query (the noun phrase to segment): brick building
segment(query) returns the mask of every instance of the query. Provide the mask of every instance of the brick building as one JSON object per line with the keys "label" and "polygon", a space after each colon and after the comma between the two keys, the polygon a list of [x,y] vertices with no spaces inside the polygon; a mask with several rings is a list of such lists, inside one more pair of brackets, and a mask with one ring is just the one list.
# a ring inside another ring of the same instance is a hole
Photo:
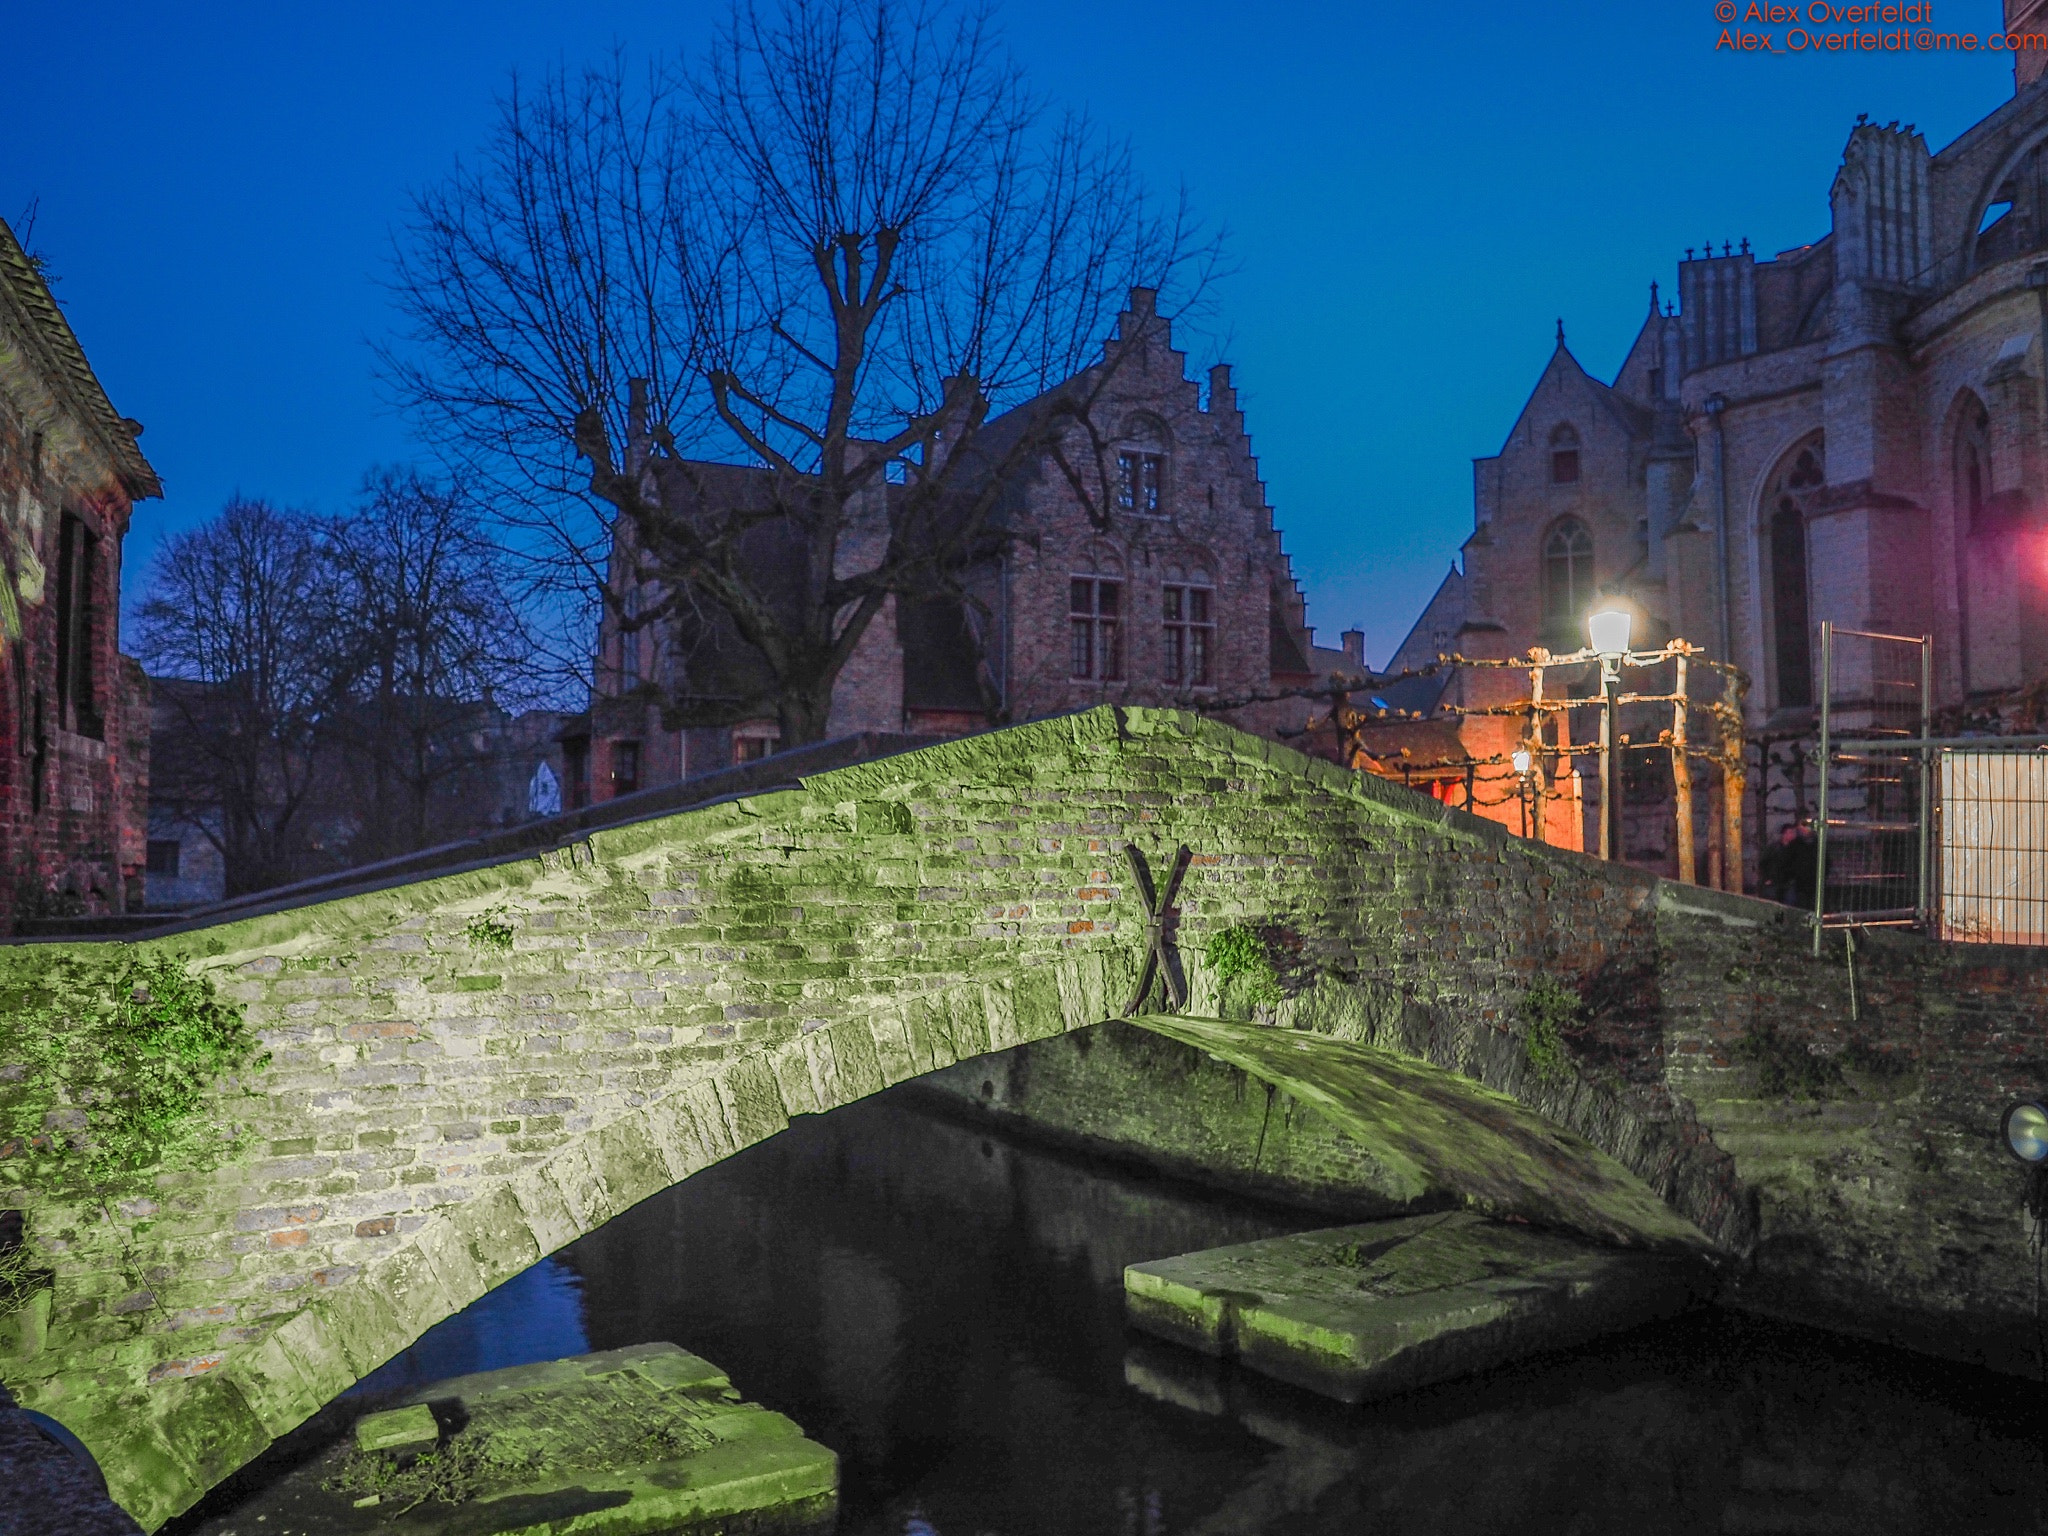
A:
{"label": "brick building", "polygon": [[118,913],[141,905],[145,850],[149,719],[147,682],[134,662],[120,654],[118,626],[122,542],[135,501],[162,494],[156,475],[137,447],[140,424],[115,412],[35,262],[0,222],[0,566],[0,626],[7,630],[0,690],[0,924],[35,915]]}
{"label": "brick building", "polygon": [[[1227,365],[1211,369],[1205,399],[1149,290],[1135,289],[1102,358],[1107,380],[1092,415],[1111,438],[1111,526],[1099,530],[1049,455],[1030,457],[1001,487],[995,545],[966,572],[962,585],[979,602],[887,600],[837,681],[827,734],[900,733],[931,739],[1106,703],[1211,705],[1307,684],[1343,655],[1314,648],[1303,599],[1264,490]],[[620,618],[652,611],[660,592],[631,584],[632,554],[622,538],[612,554],[612,591],[598,640],[592,710],[564,730],[565,805],[571,807],[767,756],[780,747],[778,722],[765,718],[714,728],[666,729],[655,695],[687,675],[698,692],[715,691],[706,669],[727,668],[737,695],[753,677],[744,647],[687,641],[667,622],[630,629]],[[699,495],[741,506],[768,494],[764,470],[696,463],[660,482],[667,507]],[[1222,714],[1244,728],[1291,734],[1309,718],[1307,703],[1257,702]],[[996,457],[1030,405],[985,421],[974,450]],[[748,556],[760,565],[800,559],[800,548],[765,535]],[[841,557],[859,558],[862,538],[884,536],[879,487],[865,534],[858,524]],[[1068,445],[1072,461],[1085,460],[1085,442]]]}
{"label": "brick building", "polygon": [[[1687,250],[1677,269],[1677,302],[1661,302],[1656,284],[1636,339],[1611,382],[1590,376],[1559,333],[1554,351],[1498,453],[1474,461],[1474,523],[1461,570],[1438,594],[1400,654],[1411,663],[1449,632],[1464,655],[1501,657],[1584,645],[1587,612],[1618,600],[1635,611],[1638,645],[1682,636],[1746,670],[1749,733],[1791,742],[1812,731],[1819,688],[1819,624],[1934,638],[1934,705],[1956,712],[1983,707],[2048,674],[2048,404],[2042,387],[2048,312],[2048,95],[2037,50],[2019,53],[2014,96],[1938,152],[1910,125],[1856,122],[1828,191],[1829,224],[1809,243],[1763,258],[1744,241]],[[1768,833],[1813,806],[1790,751],[1750,779],[1749,825]],[[1672,866],[1667,812],[1639,816],[1627,839],[1629,857],[1652,867]],[[1471,703],[1528,686],[1515,673],[1471,674],[1452,685]],[[1469,721],[1462,735],[1475,758],[1499,751],[1509,722]],[[2048,10],[2032,0],[2010,0],[2015,27],[2038,29]],[[1853,704],[1876,686],[1851,665],[1836,693]],[[1590,694],[1594,680],[1552,675],[1552,686]],[[1629,793],[1656,802],[1653,774]]]}

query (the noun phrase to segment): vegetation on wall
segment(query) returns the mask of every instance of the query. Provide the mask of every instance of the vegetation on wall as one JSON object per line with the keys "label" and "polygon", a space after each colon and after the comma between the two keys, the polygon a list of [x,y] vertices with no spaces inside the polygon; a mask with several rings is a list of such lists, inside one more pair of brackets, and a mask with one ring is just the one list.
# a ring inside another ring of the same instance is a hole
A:
{"label": "vegetation on wall", "polygon": [[0,1157],[28,1159],[27,1178],[47,1188],[68,1188],[103,1199],[143,1185],[166,1166],[205,1172],[238,1149],[246,1133],[208,1107],[223,1079],[269,1063],[238,1005],[221,997],[211,977],[193,974],[177,959],[115,951],[104,957],[49,959],[46,951],[19,950],[0,965]]}
{"label": "vegetation on wall", "polygon": [[1253,1006],[1273,1006],[1284,998],[1277,969],[1265,938],[1254,929],[1240,925],[1222,929],[1211,937],[1206,950],[1207,963],[1217,977],[1220,991],[1235,991],[1237,996]]}
{"label": "vegetation on wall", "polygon": [[1521,1010],[1524,1026],[1523,1045],[1525,1056],[1540,1081],[1551,1084],[1566,1081],[1573,1075],[1573,1068],[1566,1051],[1565,1037],[1577,1030],[1584,1010],[1580,995],[1554,977],[1540,974],[1524,995]]}
{"label": "vegetation on wall", "polygon": [[464,936],[473,948],[499,953],[508,952],[513,948],[515,930],[504,907],[495,907],[471,918],[464,926]]}

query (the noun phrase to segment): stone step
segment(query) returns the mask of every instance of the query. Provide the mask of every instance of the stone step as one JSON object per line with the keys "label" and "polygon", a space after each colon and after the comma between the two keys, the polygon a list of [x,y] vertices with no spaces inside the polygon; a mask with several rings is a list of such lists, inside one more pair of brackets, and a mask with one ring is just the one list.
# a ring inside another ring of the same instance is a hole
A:
{"label": "stone step", "polygon": [[1712,1294],[1712,1273],[1696,1255],[1594,1247],[1548,1232],[1456,1212],[1295,1234],[1129,1266],[1125,1272],[1127,1316],[1138,1328],[1345,1402],[1384,1398],[1677,1313]]}

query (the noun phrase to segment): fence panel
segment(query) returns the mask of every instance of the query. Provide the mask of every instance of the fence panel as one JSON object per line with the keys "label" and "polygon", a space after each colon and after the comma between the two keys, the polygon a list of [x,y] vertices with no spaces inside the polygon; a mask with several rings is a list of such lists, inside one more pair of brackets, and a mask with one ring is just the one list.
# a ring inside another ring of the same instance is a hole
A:
{"label": "fence panel", "polygon": [[1931,640],[1850,630],[1822,623],[1822,682],[1818,784],[1818,876],[1813,894],[1820,927],[1916,924],[1926,917],[1926,803],[1928,784],[1923,748],[1930,721]]}
{"label": "fence panel", "polygon": [[2034,944],[2048,943],[2048,752],[2004,749],[1945,749],[1939,755],[1938,930],[1942,938],[1965,941]]}

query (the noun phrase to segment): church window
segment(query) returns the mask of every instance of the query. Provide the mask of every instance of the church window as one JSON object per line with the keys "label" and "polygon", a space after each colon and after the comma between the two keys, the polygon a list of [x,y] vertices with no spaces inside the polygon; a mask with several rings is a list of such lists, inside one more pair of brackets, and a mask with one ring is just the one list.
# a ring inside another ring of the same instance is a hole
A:
{"label": "church window", "polygon": [[1193,687],[1212,687],[1214,639],[1213,590],[1207,586],[1171,584],[1163,588],[1164,655],[1164,676],[1167,683]]}
{"label": "church window", "polygon": [[1822,444],[1817,440],[1797,450],[1776,478],[1766,501],[1772,611],[1771,641],[1779,707],[1807,707],[1813,703],[1810,579],[1805,498],[1826,482]]}
{"label": "church window", "polygon": [[1958,430],[1955,458],[1958,504],[1968,531],[1981,531],[1986,525],[1985,512],[1992,485],[1988,414],[1980,402],[1972,399],[1968,403]]}
{"label": "church window", "polygon": [[1579,438],[1574,428],[1567,424],[1561,424],[1550,435],[1551,456],[1550,460],[1551,480],[1553,484],[1571,484],[1580,480]]}
{"label": "church window", "polygon": [[1123,652],[1121,619],[1123,582],[1095,577],[1075,577],[1070,580],[1070,671],[1072,678],[1107,681],[1123,679]]}
{"label": "church window", "polygon": [[1585,524],[1576,518],[1564,518],[1553,528],[1545,543],[1543,581],[1545,635],[1568,643],[1573,640],[1580,620],[1593,599],[1594,546],[1592,537]]}

